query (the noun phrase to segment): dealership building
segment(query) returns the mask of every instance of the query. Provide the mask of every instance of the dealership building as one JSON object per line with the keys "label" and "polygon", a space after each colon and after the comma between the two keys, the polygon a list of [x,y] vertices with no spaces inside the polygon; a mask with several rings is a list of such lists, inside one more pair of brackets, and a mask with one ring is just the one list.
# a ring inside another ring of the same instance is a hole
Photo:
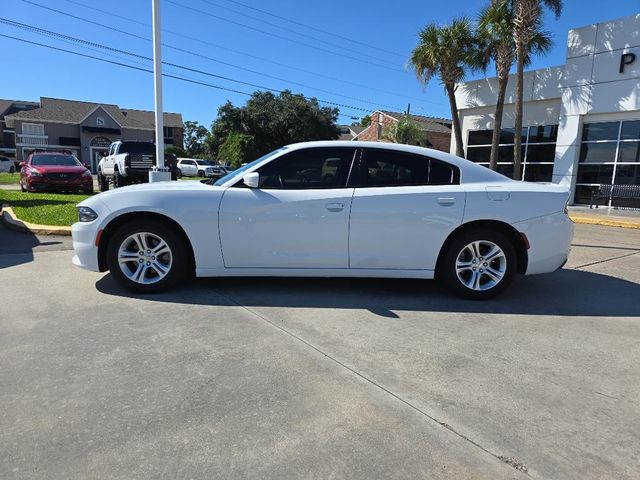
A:
{"label": "dealership building", "polygon": [[[573,29],[568,34],[565,65],[528,71],[524,75],[523,160],[523,180],[565,184],[571,188],[571,199],[573,204],[589,204],[592,191],[602,184],[640,184],[640,13],[628,17]],[[488,166],[498,83],[495,77],[459,84],[456,92],[466,158]],[[509,176],[513,174],[513,156],[515,77],[511,75],[508,85],[499,154],[499,170]],[[638,202],[613,199],[610,206],[639,207]],[[451,152],[456,150],[455,139],[452,135]]]}

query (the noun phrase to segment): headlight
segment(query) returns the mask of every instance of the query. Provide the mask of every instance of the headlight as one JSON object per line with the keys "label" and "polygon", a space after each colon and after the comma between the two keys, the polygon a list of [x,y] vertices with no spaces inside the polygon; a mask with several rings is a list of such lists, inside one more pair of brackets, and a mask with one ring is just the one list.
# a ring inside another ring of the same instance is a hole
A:
{"label": "headlight", "polygon": [[82,176],[87,177],[92,177],[92,175],[90,171],[89,170],[85,170],[87,171],[83,172]]}
{"label": "headlight", "polygon": [[43,175],[35,169],[31,169],[29,173],[31,176],[40,177]]}
{"label": "headlight", "polygon": [[77,206],[78,214],[78,222],[89,222],[93,221],[98,217],[97,213],[90,208],[85,206]]}

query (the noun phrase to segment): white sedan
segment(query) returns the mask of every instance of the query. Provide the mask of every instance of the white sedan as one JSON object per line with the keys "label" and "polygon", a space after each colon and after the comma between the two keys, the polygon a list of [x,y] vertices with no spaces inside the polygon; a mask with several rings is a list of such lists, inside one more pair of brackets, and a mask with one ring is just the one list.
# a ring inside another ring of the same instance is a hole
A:
{"label": "white sedan", "polygon": [[239,276],[282,276],[365,277],[438,279],[460,296],[476,299],[490,298],[507,288],[516,274],[541,274],[555,271],[567,261],[574,227],[567,213],[568,188],[556,185],[516,182],[486,168],[446,153],[419,147],[384,143],[328,141],[288,145],[240,168],[212,184],[187,182],[167,182],[135,185],[99,194],[78,204],[79,221],[73,225],[74,265],[94,271],[110,271],[117,281],[129,289],[140,292],[155,292],[169,288],[194,275],[200,277]]}

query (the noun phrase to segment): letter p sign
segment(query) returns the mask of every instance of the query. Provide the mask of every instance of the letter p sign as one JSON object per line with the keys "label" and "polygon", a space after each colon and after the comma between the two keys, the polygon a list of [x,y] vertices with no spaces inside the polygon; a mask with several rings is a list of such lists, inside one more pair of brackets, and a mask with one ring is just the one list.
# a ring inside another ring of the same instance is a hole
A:
{"label": "letter p sign", "polygon": [[634,53],[625,53],[621,55],[621,57],[619,71],[619,73],[624,73],[625,67],[628,65],[632,64],[636,59],[636,54]]}

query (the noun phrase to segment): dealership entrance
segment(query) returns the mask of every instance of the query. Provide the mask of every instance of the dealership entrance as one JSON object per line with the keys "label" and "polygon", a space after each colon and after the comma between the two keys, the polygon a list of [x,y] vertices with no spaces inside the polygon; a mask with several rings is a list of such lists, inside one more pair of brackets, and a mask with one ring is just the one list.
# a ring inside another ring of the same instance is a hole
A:
{"label": "dealership entrance", "polygon": [[97,173],[98,163],[99,165],[100,158],[108,153],[110,144],[112,143],[110,139],[106,137],[102,136],[98,136],[93,138],[90,144],[90,154],[91,162],[90,166],[92,173]]}

